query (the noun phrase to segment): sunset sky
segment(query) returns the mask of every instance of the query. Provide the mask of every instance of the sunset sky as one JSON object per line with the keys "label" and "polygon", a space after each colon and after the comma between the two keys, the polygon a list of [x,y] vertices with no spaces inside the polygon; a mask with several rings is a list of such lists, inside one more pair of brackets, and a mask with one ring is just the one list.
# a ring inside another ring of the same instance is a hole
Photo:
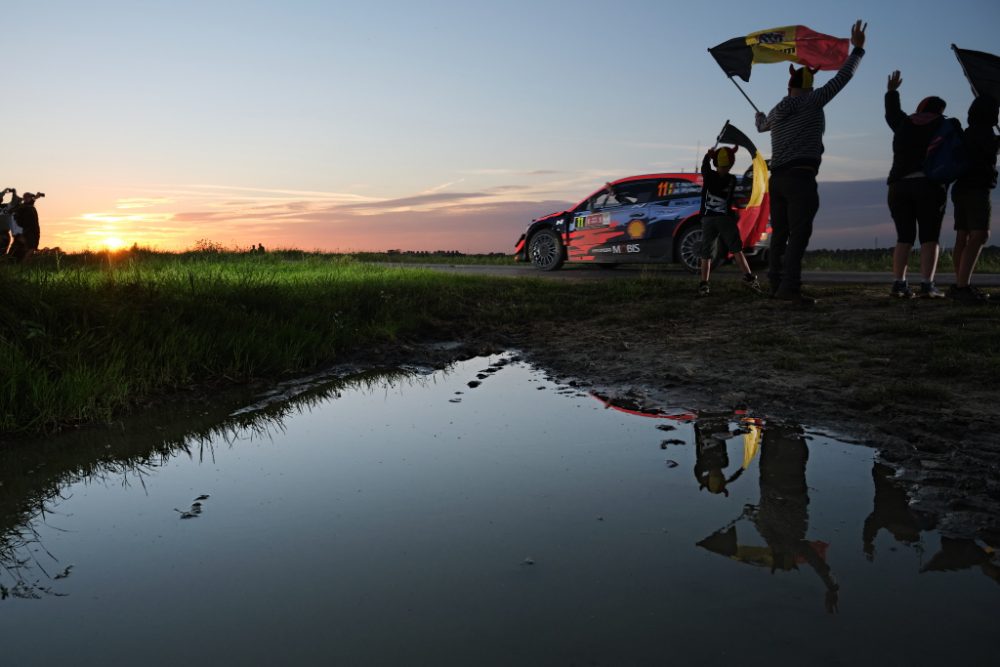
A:
{"label": "sunset sky", "polygon": [[[770,138],[753,130],[753,111],[705,49],[722,41],[766,28],[797,24],[845,38],[857,17],[869,21],[867,54],[855,79],[827,108],[826,154],[820,176],[823,200],[813,247],[870,247],[895,241],[883,196],[892,151],[882,103],[888,73],[901,69],[903,107],[910,110],[927,94],[941,95],[964,124],[972,93],[949,46],[999,52],[1000,3],[996,0],[881,2],[666,2],[662,0],[453,2],[448,0],[285,1],[6,1],[3,8],[6,95],[0,186],[47,193],[39,205],[43,245],[73,250],[137,243],[166,250],[188,248],[201,238],[228,245],[334,250],[435,249],[507,253],[529,220],[578,200],[605,181],[635,174],[693,168],[728,118],[770,154]],[[787,65],[756,65],[746,91],[765,112],[785,94]]]}

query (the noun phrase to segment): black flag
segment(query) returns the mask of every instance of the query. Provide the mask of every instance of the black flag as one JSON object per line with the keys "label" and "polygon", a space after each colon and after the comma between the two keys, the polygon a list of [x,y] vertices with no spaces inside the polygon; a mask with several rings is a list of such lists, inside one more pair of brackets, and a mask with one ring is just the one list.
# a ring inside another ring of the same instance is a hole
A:
{"label": "black flag", "polygon": [[744,133],[727,121],[717,138],[717,143],[722,144],[734,144],[743,147],[749,153],[752,159],[758,152],[756,146]]}
{"label": "black flag", "polygon": [[952,43],[953,49],[975,94],[979,96],[989,96],[1000,103],[1000,57],[989,53],[959,48]]}

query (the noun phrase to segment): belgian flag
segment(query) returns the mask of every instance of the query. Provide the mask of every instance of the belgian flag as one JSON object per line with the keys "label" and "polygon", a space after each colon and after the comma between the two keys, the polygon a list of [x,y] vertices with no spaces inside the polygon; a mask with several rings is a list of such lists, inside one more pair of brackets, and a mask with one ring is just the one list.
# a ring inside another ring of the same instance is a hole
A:
{"label": "belgian flag", "polygon": [[752,188],[750,197],[746,207],[740,210],[738,226],[745,248],[751,248],[760,240],[761,236],[766,230],[770,214],[770,198],[768,190],[769,172],[766,160],[751,140],[741,131],[727,121],[717,138],[717,144],[735,144],[746,150],[752,158]]}
{"label": "belgian flag", "polygon": [[708,49],[728,77],[738,76],[749,83],[752,64],[790,61],[818,70],[838,70],[847,59],[849,50],[849,39],[834,37],[816,32],[807,27],[799,25],[762,30],[743,37],[734,38]]}

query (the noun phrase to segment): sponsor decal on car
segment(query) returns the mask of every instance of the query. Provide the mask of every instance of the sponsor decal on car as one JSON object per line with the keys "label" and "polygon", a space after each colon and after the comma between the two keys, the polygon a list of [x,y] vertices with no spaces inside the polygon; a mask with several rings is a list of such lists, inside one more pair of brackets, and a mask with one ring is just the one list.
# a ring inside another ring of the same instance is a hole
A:
{"label": "sponsor decal on car", "polygon": [[644,237],[646,232],[646,223],[642,220],[631,220],[626,227],[626,232],[629,238],[634,239],[640,239]]}
{"label": "sponsor decal on car", "polygon": [[573,229],[582,229],[599,227],[609,225],[611,221],[609,214],[603,213],[595,213],[587,215],[575,216],[573,222]]}
{"label": "sponsor decal on car", "polygon": [[687,181],[680,182],[676,181],[663,181],[658,184],[657,191],[657,197],[662,198],[674,195],[701,192],[701,186],[699,183]]}

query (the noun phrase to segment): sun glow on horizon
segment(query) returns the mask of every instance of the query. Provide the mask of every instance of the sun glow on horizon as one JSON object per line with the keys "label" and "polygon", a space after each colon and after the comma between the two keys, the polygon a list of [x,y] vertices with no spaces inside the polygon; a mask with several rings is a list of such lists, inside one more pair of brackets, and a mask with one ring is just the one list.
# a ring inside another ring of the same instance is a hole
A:
{"label": "sun glow on horizon", "polygon": [[126,246],[126,242],[119,237],[111,236],[106,236],[100,242],[101,246],[112,251],[118,250]]}

